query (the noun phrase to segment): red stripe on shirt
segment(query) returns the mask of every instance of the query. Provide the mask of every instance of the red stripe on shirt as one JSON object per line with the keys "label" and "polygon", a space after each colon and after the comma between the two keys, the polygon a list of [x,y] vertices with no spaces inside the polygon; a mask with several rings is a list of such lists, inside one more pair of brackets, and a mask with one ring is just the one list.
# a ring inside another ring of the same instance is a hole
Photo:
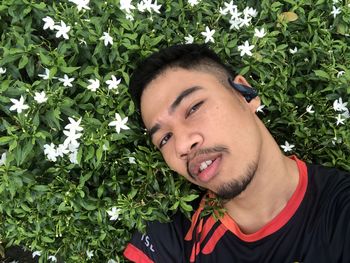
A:
{"label": "red stripe on shirt", "polygon": [[129,243],[123,253],[124,257],[133,262],[138,263],[154,263],[154,261],[149,258],[146,254],[136,247],[133,244]]}
{"label": "red stripe on shirt", "polygon": [[188,241],[192,240],[193,236],[194,228],[195,228],[200,215],[204,207],[205,203],[205,197],[203,197],[199,206],[195,213],[193,214],[191,222],[191,226],[186,235],[184,239],[187,241]]}
{"label": "red stripe on shirt", "polygon": [[253,242],[261,239],[267,236],[272,234],[284,226],[291,218],[295,213],[300,205],[304,197],[308,183],[307,168],[306,164],[295,156],[292,156],[291,159],[295,160],[299,171],[299,181],[296,189],[292,196],[283,210],[272,220],[258,231],[252,234],[244,234],[240,229],[233,219],[226,213],[220,220],[227,228],[239,238],[244,241],[249,242]]}
{"label": "red stripe on shirt", "polygon": [[223,235],[226,233],[227,229],[223,224],[220,224],[218,228],[215,230],[213,234],[208,241],[204,247],[202,251],[203,254],[208,254],[212,253],[216,245]]}
{"label": "red stripe on shirt", "polygon": [[205,239],[209,232],[212,228],[216,222],[214,218],[211,215],[207,220],[203,227],[203,229],[200,240],[200,243],[202,243],[204,239]]}

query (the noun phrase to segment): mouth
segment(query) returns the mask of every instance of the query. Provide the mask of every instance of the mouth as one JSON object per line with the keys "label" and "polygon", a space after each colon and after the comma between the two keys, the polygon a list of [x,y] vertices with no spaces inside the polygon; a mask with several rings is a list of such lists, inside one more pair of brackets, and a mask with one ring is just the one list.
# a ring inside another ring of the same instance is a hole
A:
{"label": "mouth", "polygon": [[190,175],[193,179],[198,180],[204,183],[208,182],[209,181],[214,177],[217,175],[219,166],[221,162],[222,156],[221,154],[214,154],[216,155],[206,156],[202,156],[201,158],[197,158],[189,163],[189,168],[188,170]]}

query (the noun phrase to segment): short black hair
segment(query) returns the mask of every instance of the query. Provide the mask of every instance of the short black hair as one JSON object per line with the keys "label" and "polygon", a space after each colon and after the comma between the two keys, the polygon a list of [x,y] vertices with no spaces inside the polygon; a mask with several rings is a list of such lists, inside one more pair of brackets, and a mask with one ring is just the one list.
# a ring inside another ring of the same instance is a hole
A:
{"label": "short black hair", "polygon": [[201,44],[183,44],[179,45],[175,45],[162,49],[159,51],[154,53],[141,62],[134,71],[131,77],[129,87],[129,92],[137,108],[140,110],[141,97],[144,90],[150,82],[156,78],[160,74],[170,68],[197,69],[203,68],[207,71],[213,72],[213,74],[225,74],[225,77],[233,76],[233,72],[230,67],[223,63],[219,56],[205,45]]}

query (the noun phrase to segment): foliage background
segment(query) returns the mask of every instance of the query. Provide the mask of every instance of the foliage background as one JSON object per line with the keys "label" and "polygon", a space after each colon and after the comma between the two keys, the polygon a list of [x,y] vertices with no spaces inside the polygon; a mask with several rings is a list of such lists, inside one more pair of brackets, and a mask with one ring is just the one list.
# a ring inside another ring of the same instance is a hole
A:
{"label": "foliage background", "polygon": [[[0,168],[0,241],[8,245],[18,244],[33,251],[42,251],[40,261],[45,263],[51,254],[66,262],[106,262],[111,259],[123,262],[122,251],[135,228],[142,229],[144,220],[165,220],[178,209],[186,213],[191,210],[190,203],[198,192],[167,168],[160,155],[149,142],[139,122],[139,117],[127,92],[129,77],[138,60],[158,49],[172,44],[185,42],[184,38],[191,34],[197,43],[205,43],[202,34],[206,26],[215,30],[215,43],[208,44],[239,73],[243,74],[258,91],[265,107],[260,115],[280,145],[287,141],[295,146],[292,153],[307,161],[350,170],[350,137],[349,118],[341,125],[336,124],[337,113],[333,107],[333,102],[341,97],[347,103],[350,93],[350,2],[325,0],[235,1],[241,11],[248,5],[259,12],[250,25],[239,30],[230,29],[229,18],[220,14],[219,8],[224,6],[224,1],[201,1],[193,6],[186,1],[159,0],[160,13],[132,10],[133,21],[127,20],[125,10],[121,10],[119,0],[91,1],[88,5],[91,9],[79,11],[72,1],[3,0],[0,5],[0,66],[7,71],[0,75],[0,155],[6,152],[6,161]],[[56,162],[49,161],[44,154],[43,145],[53,143],[57,145],[64,141],[63,128],[69,123],[68,117],[78,120],[81,116],[83,130],[76,163],[71,163],[67,156],[59,157]],[[49,16],[57,23],[63,21],[70,26],[69,39],[55,38],[55,30],[44,30],[42,18]],[[118,133],[109,125],[116,113],[129,118],[126,125],[131,129]],[[8,109],[12,106],[10,99],[18,99],[22,95],[30,108],[19,114]],[[253,56],[241,56],[237,47],[247,40],[254,45]],[[117,91],[108,89],[106,82],[113,75],[122,79]],[[33,99],[34,93],[44,91],[48,98],[47,103],[39,104]],[[106,211],[114,207],[120,209],[119,220],[111,221]],[[87,88],[89,79],[100,79],[101,84],[95,93]],[[72,87],[64,87],[58,79],[65,74],[74,79]],[[104,46],[103,32],[109,32],[113,39],[113,45]],[[263,27],[267,33],[263,38],[254,38],[254,29]],[[46,81],[37,75],[44,73],[44,67],[50,69],[50,77]],[[341,13],[334,17],[331,13],[333,6],[340,8]],[[308,105],[313,105],[314,113],[305,112]],[[89,260],[86,251],[93,251],[93,257]],[[290,52],[295,46],[298,50],[294,55]],[[136,165],[130,161],[129,156],[135,158]],[[298,19],[290,19],[291,11]],[[141,1],[131,1],[135,7]]]}

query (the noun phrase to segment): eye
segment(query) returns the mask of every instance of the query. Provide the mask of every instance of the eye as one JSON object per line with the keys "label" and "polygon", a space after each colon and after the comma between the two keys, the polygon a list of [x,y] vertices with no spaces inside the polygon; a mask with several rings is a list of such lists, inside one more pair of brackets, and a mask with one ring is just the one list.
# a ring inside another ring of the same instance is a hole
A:
{"label": "eye", "polygon": [[202,101],[198,103],[191,107],[187,113],[186,114],[186,118],[192,114],[193,113],[197,111],[204,102],[205,101]]}
{"label": "eye", "polygon": [[167,133],[161,140],[159,146],[159,148],[162,148],[168,141],[171,137],[172,135],[172,133]]}

